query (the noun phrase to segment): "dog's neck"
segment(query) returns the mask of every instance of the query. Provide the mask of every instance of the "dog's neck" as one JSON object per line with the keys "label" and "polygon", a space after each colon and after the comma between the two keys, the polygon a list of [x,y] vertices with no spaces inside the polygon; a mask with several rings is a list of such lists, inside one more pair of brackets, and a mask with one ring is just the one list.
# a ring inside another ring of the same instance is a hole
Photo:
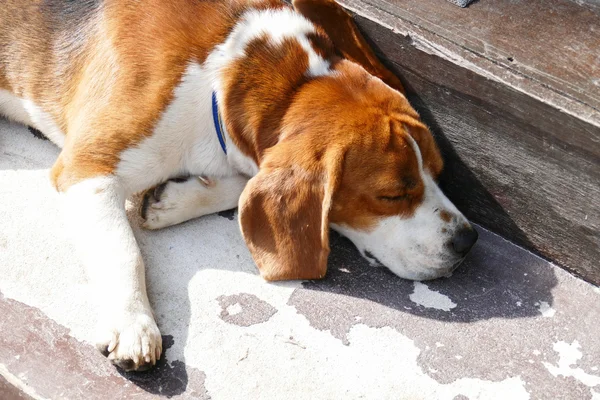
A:
{"label": "dog's neck", "polygon": [[223,118],[229,148],[231,143],[243,154],[259,165],[265,151],[277,143],[282,129],[281,123],[297,92],[301,90],[304,84],[317,77],[331,74],[331,60],[334,56],[333,49],[326,38],[305,18],[289,9],[250,11],[243,15],[225,41],[214,50],[207,61],[207,65],[215,72],[215,88],[220,112]]}

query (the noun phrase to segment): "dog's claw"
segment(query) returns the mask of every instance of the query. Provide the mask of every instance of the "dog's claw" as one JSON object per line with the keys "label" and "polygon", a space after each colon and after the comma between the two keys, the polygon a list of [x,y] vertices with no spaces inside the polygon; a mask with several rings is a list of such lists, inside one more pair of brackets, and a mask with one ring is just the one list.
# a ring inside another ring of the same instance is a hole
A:
{"label": "dog's claw", "polygon": [[[115,319],[116,325],[111,324],[99,329],[100,335],[97,347],[114,365],[126,371],[142,371],[150,368],[156,364],[156,357],[159,357],[162,351],[162,340],[160,333],[156,324],[150,313],[136,313],[138,314],[125,315]],[[109,343],[102,338],[108,339]],[[103,336],[102,331],[107,335]]]}

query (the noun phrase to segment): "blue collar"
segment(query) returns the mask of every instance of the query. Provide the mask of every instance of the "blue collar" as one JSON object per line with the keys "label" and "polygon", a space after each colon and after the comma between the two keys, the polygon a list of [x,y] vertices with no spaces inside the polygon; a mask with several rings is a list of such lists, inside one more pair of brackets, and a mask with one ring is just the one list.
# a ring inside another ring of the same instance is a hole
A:
{"label": "blue collar", "polygon": [[224,153],[227,154],[226,142],[225,139],[223,125],[220,114],[218,108],[217,100],[215,91],[212,94],[212,110],[213,120],[218,138],[219,142]]}

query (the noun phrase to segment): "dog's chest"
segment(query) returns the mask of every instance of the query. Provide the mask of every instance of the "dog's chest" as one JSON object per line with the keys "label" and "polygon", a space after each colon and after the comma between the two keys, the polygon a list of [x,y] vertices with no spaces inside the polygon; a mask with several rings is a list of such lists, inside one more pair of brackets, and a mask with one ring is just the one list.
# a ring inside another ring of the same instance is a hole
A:
{"label": "dog's chest", "polygon": [[173,99],[163,112],[151,135],[143,140],[136,147],[125,150],[121,155],[116,173],[121,177],[132,192],[140,191],[175,176],[186,175],[230,176],[235,172],[228,162],[227,157],[221,148],[213,120],[212,107],[212,81],[206,69],[195,63],[189,65],[180,83],[174,90]]}

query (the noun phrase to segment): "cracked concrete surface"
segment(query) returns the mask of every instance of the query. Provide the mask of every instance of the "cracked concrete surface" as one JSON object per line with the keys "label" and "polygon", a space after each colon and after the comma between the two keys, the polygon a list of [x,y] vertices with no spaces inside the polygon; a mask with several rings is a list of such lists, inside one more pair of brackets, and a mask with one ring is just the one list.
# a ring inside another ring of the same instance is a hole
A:
{"label": "cracked concrete surface", "polygon": [[[87,280],[66,235],[61,217],[61,198],[50,186],[47,175],[59,151],[50,143],[33,137],[26,128],[0,120],[0,327],[0,398],[99,398],[114,399],[136,397],[303,399],[600,399],[600,340],[596,324],[600,319],[600,290],[480,228],[481,240],[463,266],[449,279],[420,283],[401,280],[383,268],[370,268],[346,239],[333,234],[329,270],[326,280],[267,284],[261,280],[238,231],[236,212],[221,213],[157,232],[141,231],[135,210],[135,199],[129,206],[132,223],[146,260],[149,291],[166,349],[158,368],[148,373],[119,373],[88,343],[93,336],[94,312],[87,298]],[[8,392],[16,384],[21,392]]]}

